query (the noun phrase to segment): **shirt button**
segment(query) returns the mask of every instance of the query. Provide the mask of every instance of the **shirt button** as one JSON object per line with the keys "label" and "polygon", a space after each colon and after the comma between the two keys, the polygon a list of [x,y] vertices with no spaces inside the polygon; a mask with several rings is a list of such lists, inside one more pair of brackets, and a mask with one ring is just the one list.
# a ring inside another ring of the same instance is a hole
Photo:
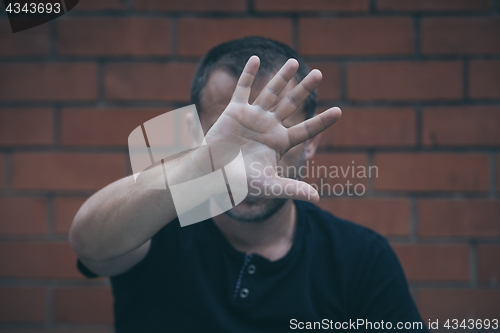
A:
{"label": "shirt button", "polygon": [[247,270],[249,274],[254,274],[256,271],[256,266],[253,264],[252,264],[248,266]]}
{"label": "shirt button", "polygon": [[248,297],[249,293],[249,290],[246,288],[242,288],[244,289],[241,289],[240,293],[240,297],[243,298],[244,298]]}

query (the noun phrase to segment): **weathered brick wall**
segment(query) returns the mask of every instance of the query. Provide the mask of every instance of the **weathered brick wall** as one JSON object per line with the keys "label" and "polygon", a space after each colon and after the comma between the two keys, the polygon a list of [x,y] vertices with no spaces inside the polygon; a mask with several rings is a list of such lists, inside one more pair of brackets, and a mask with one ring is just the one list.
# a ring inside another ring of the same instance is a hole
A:
{"label": "weathered brick wall", "polygon": [[262,35],[287,43],[303,54],[311,65],[322,70],[325,78],[318,90],[319,110],[338,104],[345,111],[340,121],[324,135],[316,161],[326,165],[377,165],[379,177],[359,180],[367,189],[362,198],[348,196],[324,198],[321,205],[338,215],[368,226],[389,238],[404,267],[423,319],[499,318],[500,296],[500,5],[498,0],[205,0],[179,1],[151,0],[82,0],[72,13],[48,24],[12,35],[4,15],[0,20],[0,332],[111,332],[112,300],[106,279],[86,281],[75,271],[75,258],[66,241],[73,215],[91,193],[128,173],[127,135],[139,124],[159,114],[188,103],[190,82],[198,60],[209,48],[221,42],[246,35]]}

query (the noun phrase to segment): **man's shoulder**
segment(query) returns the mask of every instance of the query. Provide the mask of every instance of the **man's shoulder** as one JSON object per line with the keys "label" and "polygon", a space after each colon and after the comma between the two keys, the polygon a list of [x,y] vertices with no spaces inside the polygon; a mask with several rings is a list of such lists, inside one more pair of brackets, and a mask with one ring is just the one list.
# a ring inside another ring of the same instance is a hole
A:
{"label": "man's shoulder", "polygon": [[311,203],[305,202],[297,202],[299,209],[303,211],[310,232],[310,236],[314,238],[315,242],[325,242],[328,246],[332,246],[338,249],[348,249],[353,252],[361,252],[370,251],[375,248],[385,250],[390,249],[388,242],[384,237],[375,231],[354,221],[341,218]]}
{"label": "man's shoulder", "polygon": [[332,233],[340,234],[344,237],[366,237],[370,239],[378,239],[383,237],[375,231],[354,221],[347,220],[337,216],[328,211],[321,208],[309,202],[297,201],[297,205],[305,214],[304,216],[311,222],[313,226],[321,228]]}

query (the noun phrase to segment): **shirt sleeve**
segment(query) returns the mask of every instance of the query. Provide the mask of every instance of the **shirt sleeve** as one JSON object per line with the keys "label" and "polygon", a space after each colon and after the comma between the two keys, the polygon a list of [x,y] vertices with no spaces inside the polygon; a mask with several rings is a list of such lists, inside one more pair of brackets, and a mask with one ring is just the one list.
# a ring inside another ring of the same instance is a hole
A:
{"label": "shirt sleeve", "polygon": [[358,262],[356,282],[357,287],[351,291],[352,299],[351,312],[355,318],[350,318],[354,320],[363,319],[365,324],[363,329],[370,331],[376,328],[369,325],[384,322],[386,330],[390,324],[392,330],[400,331],[428,332],[425,324],[422,320],[410,293],[404,272],[396,255],[385,238],[377,235],[365,251],[363,259]]}
{"label": "shirt sleeve", "polygon": [[[152,260],[151,257],[154,257],[157,251],[158,246],[159,248],[160,239],[162,236],[161,230],[151,238],[151,243],[148,252],[144,258],[129,269],[125,272],[111,277],[112,278],[132,275],[140,272],[147,263],[147,262]],[[92,271],[87,267],[85,265],[81,260],[77,259],[77,268],[80,273],[87,278],[91,279],[101,277]]]}

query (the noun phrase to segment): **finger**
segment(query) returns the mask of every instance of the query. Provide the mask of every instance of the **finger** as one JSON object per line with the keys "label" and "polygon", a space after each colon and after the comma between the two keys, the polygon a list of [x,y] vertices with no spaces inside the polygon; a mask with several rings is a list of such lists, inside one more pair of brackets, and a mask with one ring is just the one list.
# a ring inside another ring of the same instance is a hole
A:
{"label": "finger", "polygon": [[341,111],[339,107],[335,107],[327,110],[318,115],[292,127],[288,128],[288,133],[290,144],[291,145],[288,149],[301,143],[315,136],[323,131],[335,123],[341,116]]}
{"label": "finger", "polygon": [[287,84],[294,76],[299,66],[298,61],[294,59],[289,59],[282,67],[266,86],[259,95],[253,104],[258,106],[262,109],[267,111],[276,101],[278,97],[283,90]]}
{"label": "finger", "polygon": [[280,120],[284,120],[286,118],[296,110],[314,90],[318,85],[322,79],[322,74],[318,69],[314,69],[295,87],[280,101],[273,111]]}
{"label": "finger", "polygon": [[309,184],[305,182],[292,179],[288,178],[283,178],[277,177],[273,183],[271,188],[269,190],[275,197],[280,198],[286,198],[305,201],[314,202],[318,202],[320,198],[318,193],[316,189]]}
{"label": "finger", "polygon": [[250,95],[251,87],[257,73],[258,69],[260,65],[260,61],[259,57],[254,55],[255,56],[250,57],[245,66],[239,79],[231,100],[235,102],[242,103],[247,103]]}

